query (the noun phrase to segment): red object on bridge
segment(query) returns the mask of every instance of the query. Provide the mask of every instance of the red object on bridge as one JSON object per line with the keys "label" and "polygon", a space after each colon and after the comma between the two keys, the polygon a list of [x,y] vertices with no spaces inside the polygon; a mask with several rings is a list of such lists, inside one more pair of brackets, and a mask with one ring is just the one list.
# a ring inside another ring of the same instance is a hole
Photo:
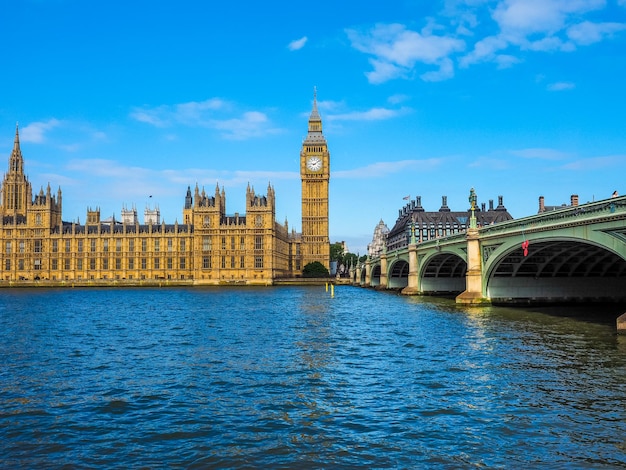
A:
{"label": "red object on bridge", "polygon": [[526,257],[528,254],[528,250],[529,242],[530,241],[526,240],[522,242],[521,246],[523,250],[524,257]]}

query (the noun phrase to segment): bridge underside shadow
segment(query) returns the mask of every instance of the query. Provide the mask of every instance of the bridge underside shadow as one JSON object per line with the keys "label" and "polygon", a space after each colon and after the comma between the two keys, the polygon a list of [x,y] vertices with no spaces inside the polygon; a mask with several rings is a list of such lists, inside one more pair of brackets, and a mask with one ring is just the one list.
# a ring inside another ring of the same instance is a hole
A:
{"label": "bridge underside shadow", "polygon": [[465,290],[466,280],[467,263],[457,255],[448,253],[442,253],[433,257],[424,268],[421,279],[421,292],[430,295],[457,295]]}
{"label": "bridge underside shadow", "polygon": [[381,269],[380,265],[377,265],[372,268],[370,283],[371,288],[372,287],[376,287],[380,286]]}
{"label": "bridge underside shadow", "polygon": [[495,264],[487,280],[487,295],[493,304],[530,303],[599,302],[626,302],[626,260],[614,253],[596,245],[571,240],[557,241],[531,242],[528,255],[524,256],[523,250],[519,248],[507,254]]}
{"label": "bridge underside shadow", "polygon": [[403,260],[399,260],[392,265],[389,274],[389,288],[398,289],[406,287],[408,283],[409,263]]}

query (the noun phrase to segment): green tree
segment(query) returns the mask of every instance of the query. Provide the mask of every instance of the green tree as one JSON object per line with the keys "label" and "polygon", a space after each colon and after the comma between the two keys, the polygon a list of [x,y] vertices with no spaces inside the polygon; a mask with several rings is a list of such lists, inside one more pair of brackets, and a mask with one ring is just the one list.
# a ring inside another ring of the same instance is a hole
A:
{"label": "green tree", "polygon": [[337,261],[338,265],[342,264],[344,260],[344,255],[343,244],[341,243],[332,243],[330,246],[330,261]]}
{"label": "green tree", "polygon": [[319,261],[309,263],[304,266],[303,273],[303,277],[308,278],[314,278],[329,277],[329,272],[327,268]]}

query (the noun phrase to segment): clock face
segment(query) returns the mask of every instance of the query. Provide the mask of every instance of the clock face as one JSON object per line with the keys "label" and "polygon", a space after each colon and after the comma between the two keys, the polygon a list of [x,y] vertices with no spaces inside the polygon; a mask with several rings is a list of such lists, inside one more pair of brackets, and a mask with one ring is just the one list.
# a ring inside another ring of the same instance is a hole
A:
{"label": "clock face", "polygon": [[322,166],[322,160],[318,157],[311,157],[307,159],[306,165],[309,170],[313,171],[317,171],[321,170]]}

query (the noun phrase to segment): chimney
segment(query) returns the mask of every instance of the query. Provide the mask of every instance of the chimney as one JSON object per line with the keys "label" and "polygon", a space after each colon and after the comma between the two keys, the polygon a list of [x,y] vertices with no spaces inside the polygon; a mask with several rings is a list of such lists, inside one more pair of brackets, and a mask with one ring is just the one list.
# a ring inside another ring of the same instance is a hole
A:
{"label": "chimney", "polygon": [[545,197],[541,196],[539,198],[539,208],[538,213],[541,213],[545,212],[544,198]]}
{"label": "chimney", "polygon": [[494,207],[493,206],[493,199],[490,199],[489,202],[489,210],[492,211]]}
{"label": "chimney", "polygon": [[416,199],[416,210],[421,212],[424,211],[424,210],[421,204],[421,196],[417,196]]}
{"label": "chimney", "polygon": [[450,210],[447,205],[447,196],[442,196],[442,205],[440,209],[438,210],[441,212],[450,212]]}
{"label": "chimney", "polygon": [[579,200],[578,195],[571,195],[571,206],[574,207],[578,206],[579,204]]}

